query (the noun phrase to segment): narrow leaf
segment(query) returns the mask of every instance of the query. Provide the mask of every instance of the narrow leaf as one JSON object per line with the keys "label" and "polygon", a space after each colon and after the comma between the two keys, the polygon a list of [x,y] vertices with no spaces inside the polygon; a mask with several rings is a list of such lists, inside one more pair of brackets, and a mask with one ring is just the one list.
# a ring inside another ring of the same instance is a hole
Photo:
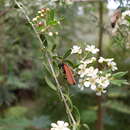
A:
{"label": "narrow leaf", "polygon": [[44,78],[49,87],[55,91],[56,91],[56,88],[54,84],[49,80],[47,76],[44,77]]}
{"label": "narrow leaf", "polygon": [[71,53],[71,49],[70,49],[64,54],[63,59],[67,58]]}
{"label": "narrow leaf", "polygon": [[114,74],[113,73],[113,77],[118,78],[120,78],[127,74],[129,72],[125,71],[127,72],[118,72]]}

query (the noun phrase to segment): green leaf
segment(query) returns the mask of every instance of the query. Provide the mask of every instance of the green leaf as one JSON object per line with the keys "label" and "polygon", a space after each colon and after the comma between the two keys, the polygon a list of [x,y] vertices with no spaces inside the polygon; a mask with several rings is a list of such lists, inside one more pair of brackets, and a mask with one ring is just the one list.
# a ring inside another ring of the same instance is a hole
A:
{"label": "green leaf", "polygon": [[123,84],[128,84],[127,80],[111,80],[111,83],[114,85],[121,86]]}
{"label": "green leaf", "polygon": [[34,118],[32,122],[33,126],[34,126],[40,129],[42,128],[46,128],[50,126],[51,122],[48,116],[42,116]]}
{"label": "green leaf", "polygon": [[50,10],[49,14],[48,15],[47,21],[47,25],[51,25],[56,24],[55,19],[54,21],[55,15],[55,11],[54,10]]}
{"label": "green leaf", "polygon": [[56,50],[56,45],[55,43],[52,47],[51,51],[54,52],[55,48]]}
{"label": "green leaf", "polygon": [[49,87],[55,91],[57,90],[54,84],[49,80],[47,76],[44,77],[44,78]]}
{"label": "green leaf", "polygon": [[127,74],[129,72],[127,71],[125,72],[118,72],[114,74],[113,75],[114,78],[120,78]]}
{"label": "green leaf", "polygon": [[49,20],[53,21],[54,20],[55,12],[54,10],[51,10],[49,14]]}
{"label": "green leaf", "polygon": [[55,70],[56,77],[58,77],[59,73],[59,68],[57,63],[55,62],[53,62],[54,72]]}
{"label": "green leaf", "polygon": [[60,56],[54,56],[51,58],[55,59],[59,59],[61,60],[64,59]]}
{"label": "green leaf", "polygon": [[25,113],[27,112],[27,108],[22,106],[16,106],[12,107],[8,109],[7,110],[5,114],[5,117],[9,118],[7,117],[14,117],[16,118],[20,117],[20,118],[24,117]]}
{"label": "green leaf", "polygon": [[130,114],[130,107],[123,103],[124,102],[116,101],[112,101],[110,100],[103,104],[104,106],[115,110],[123,113]]}
{"label": "green leaf", "polygon": [[8,87],[9,86],[12,86],[18,88],[27,88],[28,87],[26,83],[22,81],[18,78],[12,75],[9,75],[6,83]]}
{"label": "green leaf", "polygon": [[84,122],[92,123],[95,122],[97,118],[96,115],[96,111],[94,110],[86,110],[82,111],[81,115],[83,123]]}
{"label": "green leaf", "polygon": [[116,87],[112,88],[114,87],[111,87],[108,92],[108,97],[113,98],[126,98],[130,93],[128,90],[127,92],[122,90],[123,88],[124,90],[124,86],[122,89],[122,87],[117,89]]}
{"label": "green leaf", "polygon": [[40,37],[42,41],[44,46],[47,47],[48,47],[48,43],[45,36],[43,35],[45,34],[40,34]]}
{"label": "green leaf", "polygon": [[69,60],[64,60],[65,63],[67,63],[72,67],[76,66],[73,64],[74,63]]}
{"label": "green leaf", "polygon": [[64,54],[63,59],[67,58],[71,53],[71,49],[70,49]]}

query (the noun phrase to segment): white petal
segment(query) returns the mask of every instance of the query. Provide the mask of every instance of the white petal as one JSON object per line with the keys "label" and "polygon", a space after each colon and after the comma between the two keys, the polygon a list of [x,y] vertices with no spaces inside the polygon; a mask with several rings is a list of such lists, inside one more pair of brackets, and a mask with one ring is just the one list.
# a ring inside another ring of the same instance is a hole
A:
{"label": "white petal", "polygon": [[57,124],[55,123],[51,123],[52,128],[53,127],[57,127]]}
{"label": "white petal", "polygon": [[90,82],[86,81],[85,80],[84,85],[85,87],[89,87],[90,86]]}
{"label": "white petal", "polygon": [[98,96],[101,96],[101,92],[96,92],[97,97]]}
{"label": "white petal", "polygon": [[57,121],[58,126],[64,126],[64,121]]}
{"label": "white petal", "polygon": [[96,90],[96,85],[91,85],[91,89],[94,90]]}
{"label": "white petal", "polygon": [[70,125],[66,122],[65,121],[64,126],[68,127],[66,126],[68,126]]}

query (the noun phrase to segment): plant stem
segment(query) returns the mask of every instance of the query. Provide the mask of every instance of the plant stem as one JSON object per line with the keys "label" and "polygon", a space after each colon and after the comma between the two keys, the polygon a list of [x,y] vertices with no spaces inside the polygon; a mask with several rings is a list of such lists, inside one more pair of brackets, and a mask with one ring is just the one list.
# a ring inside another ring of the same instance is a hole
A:
{"label": "plant stem", "polygon": [[52,66],[50,58],[48,56],[47,60],[48,58],[48,63],[49,63],[53,76],[57,85],[58,90],[60,93],[62,99],[66,108],[67,113],[70,117],[73,123],[73,125],[76,125],[76,122],[73,116],[69,107],[67,103],[64,95],[61,88],[61,85],[60,85],[55,73],[54,70],[53,66]]}
{"label": "plant stem", "polygon": [[[98,96],[96,97],[97,99],[97,108],[98,106],[97,115],[96,130],[103,130],[104,128],[103,120],[104,114],[104,108],[102,106],[103,96]],[[98,60],[102,55],[102,48],[103,34],[103,26],[102,28],[103,24],[103,2],[99,2],[99,34],[98,49],[99,47]],[[101,69],[101,67],[98,63],[98,68]]]}
{"label": "plant stem", "polygon": [[[63,94],[61,87],[62,89],[61,85],[60,85],[55,73],[54,69],[51,62],[50,57],[48,54],[48,52],[46,56],[47,56],[48,63],[52,72],[54,78],[57,85],[57,89],[59,92],[64,103],[66,110],[67,113],[72,122],[73,126],[73,130],[76,130],[76,122],[72,114],[68,104],[67,105],[67,101],[64,95],[64,92]],[[38,39],[42,47],[43,47],[43,42],[45,41],[42,41],[40,37],[38,32],[36,30],[33,24],[32,24],[30,19],[23,8],[24,6],[23,7],[22,3],[17,3],[19,2],[15,1],[19,8],[21,9],[29,23],[30,23],[34,31],[35,32]]]}

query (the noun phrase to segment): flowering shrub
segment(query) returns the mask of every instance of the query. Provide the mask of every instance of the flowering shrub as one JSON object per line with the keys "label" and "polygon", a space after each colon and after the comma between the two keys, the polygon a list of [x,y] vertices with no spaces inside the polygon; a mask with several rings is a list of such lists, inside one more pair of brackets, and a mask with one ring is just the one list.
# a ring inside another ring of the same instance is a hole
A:
{"label": "flowering shrub", "polygon": [[[95,94],[100,96],[102,93],[106,93],[106,88],[116,79],[113,76],[120,73],[117,72],[116,74],[112,74],[117,70],[117,66],[116,63],[115,63],[113,58],[104,58],[102,57],[96,58],[95,54],[100,50],[93,45],[87,45],[87,46],[83,51],[80,47],[76,46],[73,46],[71,54],[75,54],[76,53],[81,55],[82,57],[83,58],[79,59],[79,64],[75,71],[77,74],[79,78],[78,86],[82,91],[85,87],[86,88],[90,87],[91,89],[97,93]],[[101,66],[100,69],[98,68],[97,64],[99,64]],[[122,73],[123,75],[123,72]]]}
{"label": "flowering shrub", "polygon": [[43,33],[49,35],[49,36],[58,35],[58,32],[55,32],[53,28],[53,33],[52,31],[52,27],[53,27],[58,24],[60,24],[60,20],[55,16],[55,11],[52,9],[46,8],[42,8],[42,9],[38,11],[38,13],[36,17],[32,19],[32,25],[33,23],[35,27],[39,33]]}
{"label": "flowering shrub", "polygon": [[130,47],[130,10],[127,10],[123,12],[122,11],[121,15],[117,21],[115,27],[112,31],[114,38],[114,43],[118,43],[119,44],[120,42],[120,46],[124,48],[129,49]]}
{"label": "flowering shrub", "polygon": [[[66,89],[69,89],[64,87],[60,84],[60,80],[65,78],[64,77],[61,73],[63,73],[63,71],[59,71],[62,69],[59,69],[58,64],[62,64],[65,65],[65,69],[67,69],[65,72],[67,79],[64,83],[73,79],[75,85],[75,82],[73,74],[70,70],[74,70],[74,74],[76,78],[77,83],[76,85],[82,90],[86,88],[91,88],[92,91],[96,92],[96,95],[100,96],[104,93],[106,93],[106,89],[112,84],[115,85],[120,86],[127,83],[126,80],[124,80],[120,79],[128,72],[114,72],[117,70],[117,66],[113,58],[108,58],[98,57],[97,59],[96,55],[100,50],[93,45],[87,45],[86,48],[82,48],[76,45],[73,46],[73,48],[64,53],[63,56],[59,55],[55,52],[53,51],[56,49],[56,45],[48,45],[49,40],[47,37],[48,35],[54,38],[55,38],[53,34],[56,34],[55,28],[53,28],[54,26],[60,24],[59,19],[55,16],[55,12],[53,9],[45,8],[38,11],[38,15],[30,22],[30,20],[26,14],[25,15],[28,20],[31,24],[42,46],[41,47],[43,51],[44,67],[50,75],[48,76],[53,76],[53,78],[55,82],[55,84],[51,81],[50,77],[44,76],[45,80],[50,87],[60,96],[61,101],[63,101],[69,120],[70,124],[71,127],[75,130],[80,127],[80,117],[76,116],[79,114],[77,110],[77,115],[73,115],[73,112],[76,108],[72,103],[69,95]],[[57,123],[52,123],[51,126],[52,126],[51,130],[70,130],[67,123],[63,121],[57,121]],[[78,54],[76,56],[76,60],[73,64],[69,56],[70,56],[74,54]],[[24,13],[24,11],[20,4],[16,2],[19,7]],[[70,85],[74,85],[70,82],[69,86]],[[43,37],[42,39],[41,37],[41,33]]]}

